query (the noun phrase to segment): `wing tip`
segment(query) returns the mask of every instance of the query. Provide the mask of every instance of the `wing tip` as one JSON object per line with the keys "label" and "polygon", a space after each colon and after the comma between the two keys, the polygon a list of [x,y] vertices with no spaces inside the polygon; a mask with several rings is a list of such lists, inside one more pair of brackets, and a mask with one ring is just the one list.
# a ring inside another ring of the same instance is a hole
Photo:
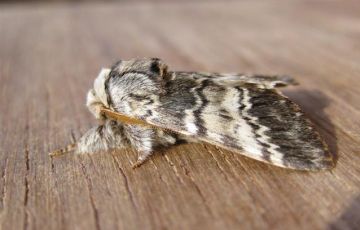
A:
{"label": "wing tip", "polygon": [[278,76],[278,77],[280,81],[278,84],[275,85],[278,87],[291,85],[296,86],[294,85],[299,85],[299,82],[297,81],[292,77],[288,75],[282,75]]}
{"label": "wing tip", "polygon": [[288,163],[288,164],[283,167],[285,167],[291,169],[303,171],[319,172],[320,171],[331,170],[335,168],[336,166],[337,161],[335,156],[330,154],[326,156],[325,156],[309,161],[300,161]]}

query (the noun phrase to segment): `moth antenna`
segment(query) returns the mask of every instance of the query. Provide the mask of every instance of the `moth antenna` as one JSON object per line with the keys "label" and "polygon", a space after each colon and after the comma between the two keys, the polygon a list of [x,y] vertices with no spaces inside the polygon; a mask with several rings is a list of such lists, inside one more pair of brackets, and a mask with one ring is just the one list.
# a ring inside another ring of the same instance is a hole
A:
{"label": "moth antenna", "polygon": [[116,120],[126,124],[136,125],[145,126],[149,126],[151,125],[142,120],[135,118],[130,117],[126,115],[121,114],[117,112],[115,112],[109,109],[102,108],[101,111],[101,113],[105,115],[105,117],[108,117]]}
{"label": "moth antenna", "polygon": [[76,144],[75,143],[67,145],[65,148],[62,148],[49,153],[49,156],[53,157],[58,156],[64,155],[70,152],[75,150],[76,146]]}

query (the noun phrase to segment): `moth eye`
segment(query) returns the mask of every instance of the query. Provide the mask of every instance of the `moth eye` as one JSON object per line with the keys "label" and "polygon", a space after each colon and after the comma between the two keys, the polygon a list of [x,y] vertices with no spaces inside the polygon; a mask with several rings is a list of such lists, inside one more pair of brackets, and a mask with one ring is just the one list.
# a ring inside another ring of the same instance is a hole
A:
{"label": "moth eye", "polygon": [[158,61],[153,61],[155,62],[152,62],[150,67],[150,71],[157,74],[160,74],[161,69],[160,69]]}
{"label": "moth eye", "polygon": [[167,65],[162,62],[159,58],[152,58],[151,61],[151,63],[149,68],[150,72],[151,72],[160,76],[164,76],[162,75],[166,74],[167,70]]}
{"label": "moth eye", "polygon": [[118,74],[116,70],[112,69],[109,74],[109,78],[110,78],[114,77]]}

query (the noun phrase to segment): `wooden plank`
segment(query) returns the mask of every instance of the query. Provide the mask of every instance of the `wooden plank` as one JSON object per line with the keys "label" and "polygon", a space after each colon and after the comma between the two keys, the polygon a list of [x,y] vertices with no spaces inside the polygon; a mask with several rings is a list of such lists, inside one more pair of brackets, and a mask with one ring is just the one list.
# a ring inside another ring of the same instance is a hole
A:
{"label": "wooden plank", "polygon": [[[359,6],[356,1],[273,1],[263,2],[246,1],[240,2],[174,3],[149,4],[145,2],[134,4],[109,3],[105,4],[3,5],[0,10],[0,150],[0,229],[178,229],[262,229],[266,228],[287,229],[354,229],[359,226],[360,216],[360,144],[360,104],[359,95],[360,23]],[[100,68],[108,66],[116,60],[146,56],[161,57],[172,69],[231,72],[284,73],[295,76],[302,85],[284,90],[285,94],[298,103],[313,121],[339,159],[335,170],[316,173],[291,171],[264,164],[213,146],[202,144],[183,144],[160,152],[139,169],[132,170],[131,165],[136,159],[136,153],[129,148],[122,151],[84,156],[69,155],[54,159],[49,158],[47,153],[70,142],[73,137],[77,138],[96,122],[84,105],[85,96]]]}

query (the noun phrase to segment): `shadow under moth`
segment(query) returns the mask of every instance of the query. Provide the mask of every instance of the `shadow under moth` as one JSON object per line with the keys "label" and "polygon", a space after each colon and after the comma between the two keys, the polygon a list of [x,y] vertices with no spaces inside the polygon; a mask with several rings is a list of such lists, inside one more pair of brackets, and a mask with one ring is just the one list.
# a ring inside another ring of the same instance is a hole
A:
{"label": "shadow under moth", "polygon": [[93,89],[87,93],[87,106],[94,116],[102,123],[88,130],[77,142],[65,148],[50,153],[51,156],[64,154],[69,151],[74,151],[79,154],[98,152],[124,148],[130,146],[138,151],[138,160],[132,167],[137,167],[144,163],[157,147],[171,146],[180,141],[186,141],[193,142],[200,141],[216,145],[254,159],[282,167],[303,170],[312,170],[329,169],[335,166],[334,160],[326,145],[299,107],[293,102],[279,92],[276,87],[290,85],[296,83],[290,77],[234,74],[203,73],[197,72],[168,71],[167,65],[159,59],[135,59],[127,61],[119,61],[109,69],[103,69],[95,80]]}

